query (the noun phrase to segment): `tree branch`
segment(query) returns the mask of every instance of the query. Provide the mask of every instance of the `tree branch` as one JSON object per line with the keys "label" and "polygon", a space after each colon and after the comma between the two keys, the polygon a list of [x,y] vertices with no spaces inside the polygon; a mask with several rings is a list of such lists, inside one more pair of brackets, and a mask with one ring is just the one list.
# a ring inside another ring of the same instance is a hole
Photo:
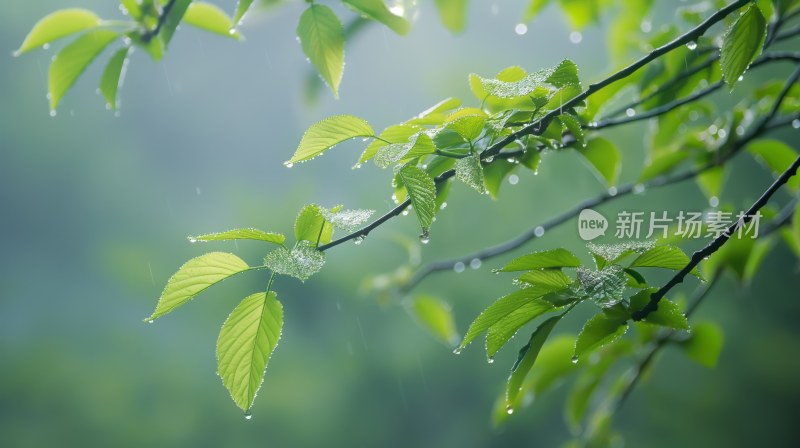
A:
{"label": "tree branch", "polygon": [[170,12],[174,6],[177,0],[169,0],[162,10],[161,14],[159,16],[156,26],[152,29],[146,32],[141,35],[141,40],[145,43],[149,42],[152,38],[159,34],[160,31],[164,25],[168,16]]}

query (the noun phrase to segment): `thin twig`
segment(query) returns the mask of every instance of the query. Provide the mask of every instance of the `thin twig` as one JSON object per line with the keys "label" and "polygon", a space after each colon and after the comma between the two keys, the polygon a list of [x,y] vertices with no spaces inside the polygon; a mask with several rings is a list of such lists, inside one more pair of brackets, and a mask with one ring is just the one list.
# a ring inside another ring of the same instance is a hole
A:
{"label": "thin twig", "polygon": [[146,32],[141,35],[141,40],[145,43],[149,42],[152,38],[158,35],[164,25],[169,14],[172,9],[177,1],[178,0],[169,0],[167,4],[163,8],[161,13],[159,16],[156,26],[152,29]]}

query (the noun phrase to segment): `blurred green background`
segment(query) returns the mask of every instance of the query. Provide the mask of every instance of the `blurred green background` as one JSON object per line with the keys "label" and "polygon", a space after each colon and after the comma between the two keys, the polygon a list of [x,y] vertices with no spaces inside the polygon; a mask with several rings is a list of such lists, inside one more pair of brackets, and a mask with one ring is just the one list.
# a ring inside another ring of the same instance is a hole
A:
{"label": "blurred green background", "polygon": [[[119,16],[116,1],[41,1],[5,0],[0,18],[0,273],[0,444],[4,446],[292,446],[402,447],[557,446],[569,436],[562,418],[563,388],[515,414],[505,427],[493,429],[489,417],[495,397],[500,393],[516,350],[507,348],[489,365],[478,343],[456,356],[417,325],[396,299],[386,306],[358,290],[365,277],[391,271],[407,257],[391,239],[399,235],[417,238],[414,217],[398,219],[373,233],[362,245],[347,244],[329,253],[326,269],[304,285],[281,277],[275,286],[286,310],[283,338],[271,361],[250,421],[244,419],[215,374],[214,343],[223,320],[241,298],[264,287],[264,272],[241,277],[206,293],[176,313],[150,326],[141,322],[152,310],[164,283],[182,262],[209,249],[227,250],[257,264],[264,247],[248,244],[190,245],[185,235],[249,226],[289,233],[295,214],[303,203],[389,210],[391,176],[372,167],[350,171],[363,143],[349,142],[316,161],[289,169],[283,167],[306,127],[329,114],[348,113],[368,118],[376,129],[406,119],[449,95],[473,105],[466,81],[468,72],[490,75],[511,64],[535,71],[568,57],[578,62],[584,81],[596,80],[612,68],[606,56],[606,21],[584,30],[582,42],[572,45],[563,17],[552,7],[530,25],[526,35],[514,33],[526,2],[471,1],[467,32],[453,37],[441,26],[431,2],[423,1],[412,33],[402,38],[379,26],[371,26],[347,45],[347,66],[338,102],[325,90],[316,106],[305,104],[302,94],[310,69],[293,34],[303,3],[298,1],[250,18],[243,30],[248,40],[240,44],[183,27],[164,61],[154,64],[142,51],[134,54],[123,89],[121,117],[106,111],[94,90],[102,68],[93,66],[66,97],[56,118],[49,117],[45,98],[47,66],[53,49],[14,59],[11,54],[37,19],[59,7],[86,6],[110,18]],[[742,288],[726,277],[697,315],[718,320],[726,331],[726,343],[718,368],[709,371],[667,350],[649,380],[636,391],[616,422],[631,446],[791,446],[796,440],[796,409],[800,394],[800,315],[798,263],[784,247],[775,248],[752,286]],[[516,186],[504,185],[502,201],[493,202],[457,185],[422,252],[423,261],[433,261],[499,243],[601,191],[600,185],[572,153],[547,157],[538,176],[525,172]],[[489,273],[502,259],[468,272],[436,274],[417,288],[453,303],[461,332],[485,305],[514,288],[509,278]],[[600,211],[700,209],[708,205],[694,185],[685,184],[609,204]],[[770,183],[770,175],[745,158],[736,161],[722,200],[738,210],[750,203]],[[634,180],[644,160],[643,125],[615,129],[611,134],[626,156],[622,180]],[[573,221],[523,250],[557,247],[582,248]],[[778,67],[761,70],[736,89],[751,89]],[[653,26],[674,20],[670,5],[664,5]],[[577,332],[577,318],[556,330]],[[796,142],[797,130],[784,132],[783,139]],[[234,1],[217,2],[232,11]]]}

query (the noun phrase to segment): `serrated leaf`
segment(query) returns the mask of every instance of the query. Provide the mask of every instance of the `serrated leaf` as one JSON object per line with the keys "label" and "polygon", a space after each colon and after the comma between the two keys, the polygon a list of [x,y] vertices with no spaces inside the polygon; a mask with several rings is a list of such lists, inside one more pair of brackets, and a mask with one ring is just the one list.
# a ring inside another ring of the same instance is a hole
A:
{"label": "serrated leaf", "polygon": [[513,406],[521,390],[523,382],[533,366],[544,343],[549,336],[552,330],[559,321],[562,316],[554,316],[543,322],[533,333],[527,345],[520,350],[517,361],[512,368],[512,371],[507,383],[506,394],[506,400],[507,406]]}
{"label": "serrated leaf", "polygon": [[249,266],[238,257],[229,253],[213,252],[199,256],[188,261],[174,274],[170,277],[153,314],[145,320],[150,321],[154,320],[180,307],[209,287],[234,275],[248,270]]}
{"label": "serrated leaf", "polygon": [[549,268],[547,269],[534,269],[527,272],[518,278],[518,282],[523,284],[538,285],[553,288],[564,289],[574,281],[559,268]]}
{"label": "serrated leaf", "polygon": [[486,352],[488,357],[491,358],[515,335],[520,328],[541,315],[558,309],[553,304],[543,298],[532,300],[513,311],[488,328],[486,338]]}
{"label": "serrated leaf", "polygon": [[243,228],[241,229],[236,229],[220,232],[211,233],[188,237],[190,242],[228,241],[229,240],[256,240],[281,245],[285,242],[285,236],[281,234],[268,232],[252,228]]}
{"label": "serrated leaf", "polygon": [[[669,269],[674,270],[681,270],[690,262],[690,258],[679,248],[675,246],[661,245],[652,248],[638,257],[631,263],[630,267],[652,267]],[[698,277],[703,278],[696,269],[691,272]]]}
{"label": "serrated leaf", "polygon": [[511,261],[498,271],[503,272],[528,271],[526,270],[549,268],[577,267],[581,264],[579,259],[568,250],[561,248],[536,252],[519,257]]}
{"label": "serrated leaf", "polygon": [[[662,297],[659,301],[657,309],[646,316],[642,321],[643,322],[679,330],[689,330],[688,320],[676,304]],[[630,297],[630,312],[633,313],[639,311],[644,308],[651,299],[651,295],[657,290],[653,288],[643,290]]]}
{"label": "serrated leaf", "polygon": [[563,88],[569,86],[580,86],[580,82],[579,78],[577,65],[571,60],[565,59],[555,67],[549,75],[546,80],[547,83],[558,88]]}
{"label": "serrated leaf", "polygon": [[479,157],[476,155],[470,155],[456,161],[455,166],[456,174],[456,178],[471,188],[482,194],[486,193],[486,187],[485,189],[483,170]]}
{"label": "serrated leaf", "polygon": [[562,114],[557,117],[575,139],[578,145],[582,147],[586,145],[585,135],[582,128],[581,124],[576,117],[566,114]]}
{"label": "serrated leaf", "polygon": [[14,54],[16,57],[35,49],[40,48],[57,40],[79,32],[100,26],[102,20],[93,12],[85,9],[73,8],[56,11],[44,17],[35,24],[24,40],[20,47]]}
{"label": "serrated leaf", "polygon": [[323,252],[317,250],[313,242],[307,241],[299,241],[295,247],[290,250],[284,247],[280,247],[267,254],[264,261],[266,267],[278,274],[286,275],[294,277],[303,282],[323,268],[325,261],[325,257]]}
{"label": "serrated leaf", "polygon": [[726,83],[732,88],[751,63],[761,51],[766,35],[766,21],[757,5],[751,4],[738,18],[725,34],[720,54],[720,64],[722,71],[722,76]]}
{"label": "serrated leaf", "polygon": [[[529,74],[522,79],[516,81],[510,82],[494,79],[484,78],[474,74],[470,75],[471,84],[477,83],[485,94],[498,98],[507,99],[511,99],[531,96],[545,99],[549,96],[550,90],[545,84],[549,76],[553,73],[553,69],[545,69]],[[474,93],[475,93],[475,86],[472,86]]]}
{"label": "serrated leaf", "polygon": [[85,33],[63,48],[55,57],[50,65],[48,83],[49,87],[50,109],[55,111],[65,93],[71,88],[78,78],[106,47],[121,35],[117,32],[104,29],[97,29]]}
{"label": "serrated leaf", "polygon": [[694,323],[690,337],[688,340],[681,342],[681,346],[688,357],[701,365],[711,368],[715,367],[722,349],[724,340],[724,333],[717,323],[709,322]]}
{"label": "serrated leaf", "polygon": [[621,267],[614,265],[609,265],[600,270],[593,270],[583,267],[579,267],[576,271],[581,290],[585,295],[599,306],[605,308],[611,307],[621,302],[623,298],[622,295],[627,282],[627,276]]}
{"label": "serrated leaf", "polygon": [[333,92],[334,96],[338,99],[338,90],[344,68],[344,31],[341,23],[336,15],[329,7],[319,4],[311,4],[301,16],[297,29],[297,34],[304,52],[311,62],[317,69],[324,80]]}
{"label": "serrated leaf", "polygon": [[370,218],[375,212],[374,210],[361,209],[341,210],[336,210],[338,211],[322,209],[322,214],[326,221],[330,222],[334,227],[349,233],[354,231],[369,220]]}
{"label": "serrated leaf", "polygon": [[[299,213],[296,219],[294,228],[296,241],[308,241],[316,244],[319,239],[319,244],[326,244],[331,241],[333,232],[333,226],[325,219],[322,208],[314,204],[310,204],[303,207]],[[331,210],[338,211],[338,207]]]}
{"label": "serrated leaf", "polygon": [[277,300],[275,292],[270,291],[268,294],[258,293],[249,296],[240,302],[228,317],[223,325],[218,338],[216,350],[219,376],[236,404],[244,411],[249,410],[263,381],[266,366],[281,337],[283,322],[283,311],[281,303]]}
{"label": "serrated leaf", "polygon": [[367,121],[351,115],[335,115],[322,120],[309,127],[303,136],[294,154],[287,164],[292,164],[313,159],[334,146],[350,139],[360,137],[374,137],[374,131]]}
{"label": "serrated leaf", "polygon": [[460,135],[465,140],[469,142],[473,142],[479,137],[482,132],[487,119],[485,115],[473,115],[460,115],[449,120],[446,124],[445,128],[453,131]]}
{"label": "serrated leaf", "polygon": [[402,17],[394,14],[388,9],[382,0],[341,0],[344,4],[362,15],[377,21],[385,25],[400,35],[405,35],[410,31],[411,27],[410,23]]}
{"label": "serrated leaf", "polygon": [[235,25],[239,25],[251,6],[254,0],[238,0],[235,13],[233,21]]}
{"label": "serrated leaf", "polygon": [[408,192],[413,208],[421,227],[424,233],[431,226],[436,209],[435,204],[436,190],[436,186],[431,176],[424,171],[414,166],[409,165],[405,167],[398,172],[398,176]]}
{"label": "serrated leaf", "polygon": [[436,298],[425,295],[420,295],[413,298],[410,303],[410,310],[419,323],[445,344],[451,347],[457,343],[459,337],[456,330],[455,323],[450,305]]}
{"label": "serrated leaf", "polygon": [[124,78],[124,73],[127,62],[127,57],[131,47],[127,47],[117,51],[110,59],[105,68],[100,81],[99,88],[109,108],[116,110],[118,106],[118,99],[117,101],[118,90],[122,85]]}
{"label": "serrated leaf", "polygon": [[577,150],[585,159],[593,169],[598,176],[598,179],[607,186],[612,186],[616,184],[619,176],[621,165],[621,154],[617,147],[610,141],[600,137],[590,139],[586,142],[586,146]]}
{"label": "serrated leaf", "polygon": [[380,135],[369,144],[360,157],[357,166],[362,164],[373,158],[378,152],[382,148],[390,144],[394,144],[398,143],[402,144],[408,142],[411,136],[419,132],[420,128],[417,126],[404,124],[400,125],[395,125],[387,127]]}
{"label": "serrated leaf", "polygon": [[373,160],[376,166],[382,168],[386,168],[396,163],[410,160],[414,158],[434,153],[436,149],[435,145],[428,135],[420,132],[410,137],[408,141],[404,143],[396,143],[388,144],[380,148],[375,155]]}
{"label": "serrated leaf", "polygon": [[625,241],[620,243],[610,244],[587,243],[587,247],[590,252],[611,264],[615,263],[632,254],[642,254],[650,250],[655,246],[655,242],[646,240],[642,241],[632,240],[634,241]]}
{"label": "serrated leaf", "polygon": [[435,0],[435,4],[439,13],[440,20],[445,27],[450,31],[454,33],[458,33],[464,30],[467,18],[467,0]]}
{"label": "serrated leaf", "polygon": [[476,337],[501,320],[523,306],[553,291],[552,289],[540,286],[531,286],[511,293],[497,300],[483,311],[471,324],[458,349],[462,349]]}
{"label": "serrated leaf", "polygon": [[483,166],[484,180],[484,184],[488,193],[493,199],[497,199],[499,192],[499,190],[506,176],[519,166],[519,164],[509,162],[501,159],[502,160],[494,160],[493,162]]}
{"label": "serrated leaf", "polygon": [[184,23],[209,32],[227,37],[231,37],[237,39],[241,37],[234,27],[234,21],[222,10],[217,6],[210,3],[194,1],[190,5],[183,18]]}
{"label": "serrated leaf", "polygon": [[167,47],[171,41],[178,26],[181,22],[192,1],[193,0],[177,0],[169,11],[160,32],[161,39],[152,39],[151,42],[156,41],[163,43],[163,47]]}
{"label": "serrated leaf", "polygon": [[584,356],[599,348],[612,343],[624,335],[628,328],[627,322],[616,318],[610,317],[604,313],[599,313],[587,321],[580,333],[575,344],[575,358],[579,359]]}
{"label": "serrated leaf", "polygon": [[[747,147],[747,151],[768,168],[777,176],[778,176],[788,169],[797,157],[797,152],[791,147],[782,141],[771,139],[760,139],[750,143]],[[787,187],[796,192],[800,186],[800,177],[794,176],[787,181]]]}

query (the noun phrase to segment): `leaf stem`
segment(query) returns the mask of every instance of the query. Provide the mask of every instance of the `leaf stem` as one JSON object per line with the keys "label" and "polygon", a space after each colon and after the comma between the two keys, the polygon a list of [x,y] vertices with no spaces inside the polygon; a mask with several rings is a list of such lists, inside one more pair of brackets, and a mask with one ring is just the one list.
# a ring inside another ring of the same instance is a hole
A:
{"label": "leaf stem", "polygon": [[158,35],[164,25],[169,14],[172,9],[177,1],[178,0],[169,0],[167,4],[163,8],[161,13],[159,16],[156,26],[152,29],[146,32],[141,35],[141,39],[144,43],[148,43],[152,38]]}

